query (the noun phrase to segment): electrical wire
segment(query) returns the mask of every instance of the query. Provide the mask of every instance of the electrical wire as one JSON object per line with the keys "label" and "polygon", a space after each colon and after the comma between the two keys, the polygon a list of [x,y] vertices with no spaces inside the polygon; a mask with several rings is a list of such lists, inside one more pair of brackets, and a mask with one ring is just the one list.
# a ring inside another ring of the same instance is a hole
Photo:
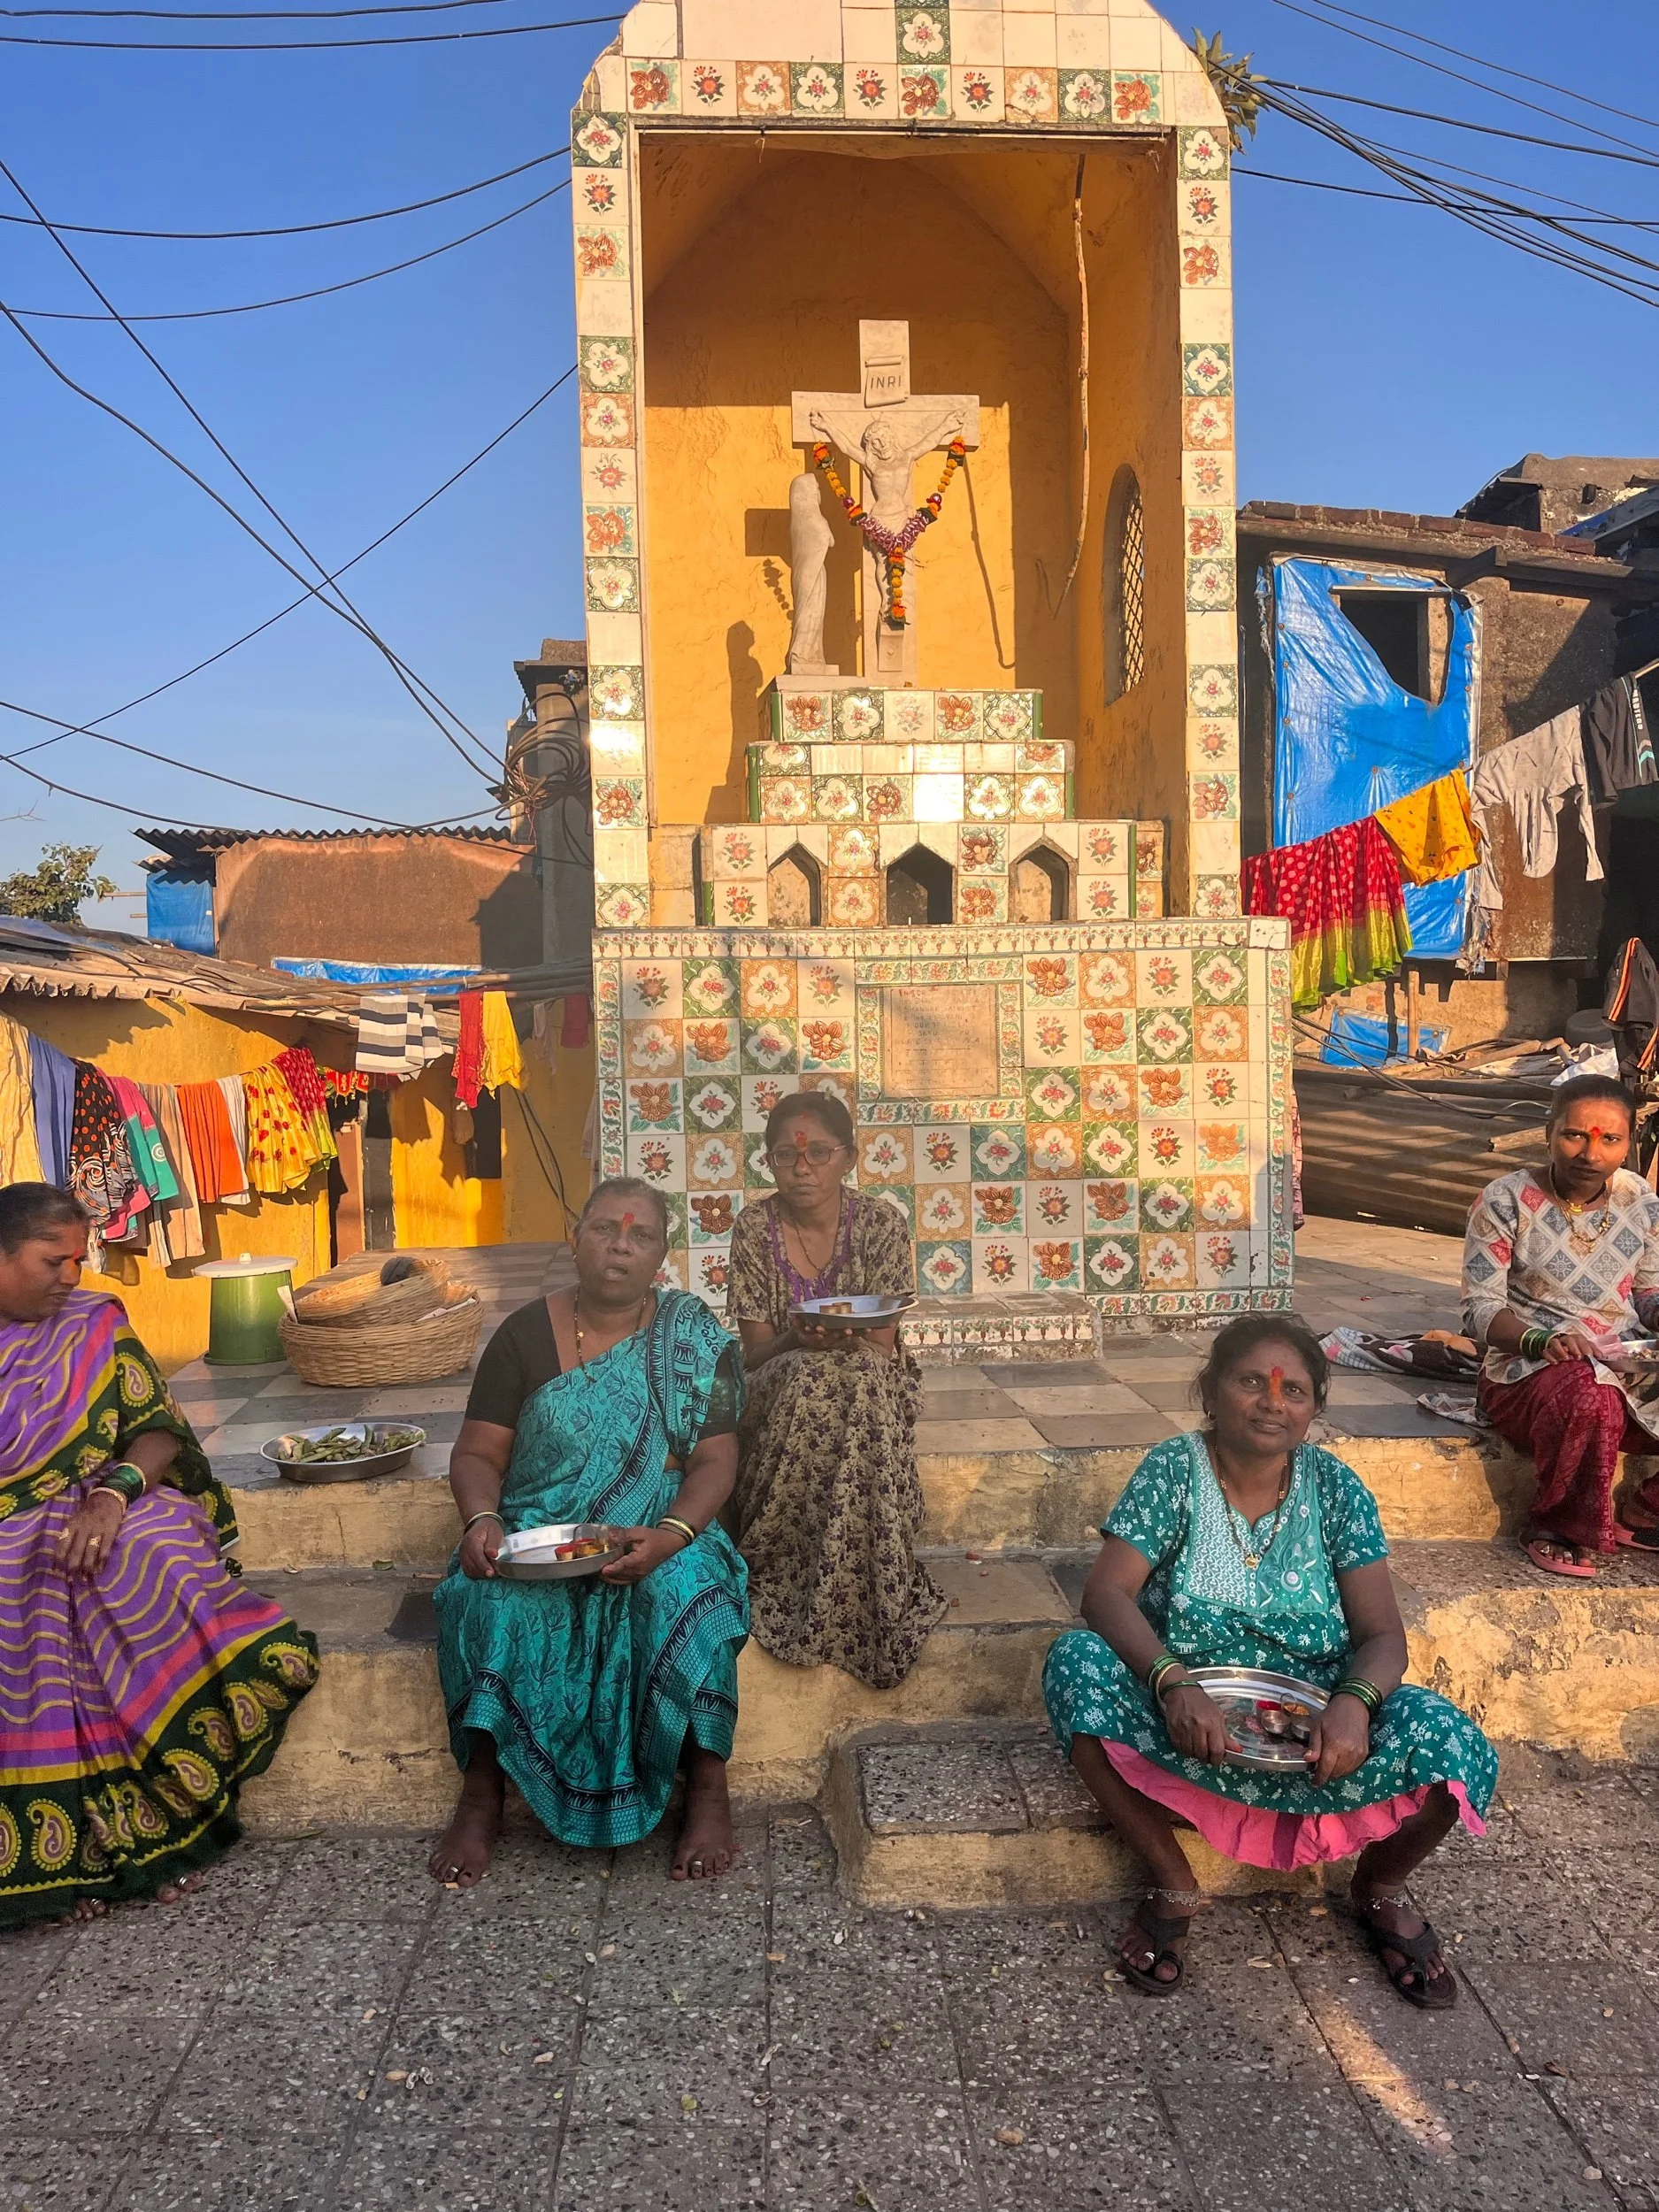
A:
{"label": "electrical wire", "polygon": [[1463,73],[1429,62],[1409,50],[1337,22],[1295,0],[1273,0],[1273,4],[1373,48],[1395,55],[1494,98],[1500,99],[1607,141],[1610,144],[1623,147],[1625,139],[1591,124],[1578,122],[1555,109],[1486,84]]}
{"label": "electrical wire", "polygon": [[199,21],[319,20],[448,12],[464,6],[504,4],[504,0],[403,0],[403,4],[316,10],[189,11],[142,8],[0,8],[0,18],[17,19],[136,19]]}
{"label": "electrical wire", "polygon": [[[57,725],[57,734],[0,757],[1,761],[18,766],[25,755],[36,754],[73,736],[86,734],[118,749],[144,753],[145,757],[188,773],[210,774],[196,765],[114,739],[97,726],[155,699],[231,654],[317,596],[323,587],[319,583],[234,640],[184,671],[86,724],[73,725],[10,702],[0,702],[16,714]],[[565,385],[576,372],[573,364],[481,448],[412,508],[332,573],[330,583],[371,555],[416,518],[496,449]],[[324,803],[289,797],[287,803],[349,815],[354,810],[326,807]],[[234,779],[215,776],[216,780],[233,782]]]}
{"label": "electrical wire", "polygon": [[613,25],[621,19],[615,13],[518,26],[495,26],[448,31],[346,39],[233,42],[128,41],[50,37],[0,31],[0,43],[41,48],[165,53],[265,53],[273,51],[329,51],[457,42]]}
{"label": "electrical wire", "polygon": [[568,188],[569,179],[564,179],[549,189],[461,236],[390,265],[297,294],[259,301],[192,311],[137,312],[123,315],[81,311],[49,311],[14,306],[12,311],[31,320],[50,319],[76,322],[135,324],[210,319],[260,311],[329,296],[411,269],[484,236],[538,207]]}
{"label": "electrical wire", "polygon": [[1569,153],[1659,170],[1659,156],[1646,156],[1625,150],[1615,150],[1547,138],[1538,134],[1509,130],[1502,127],[1334,90],[1272,79],[1251,77],[1248,81],[1253,91],[1265,86],[1278,91],[1315,98],[1328,99],[1445,127]]}
{"label": "electrical wire", "polygon": [[[337,586],[326,583],[318,602],[357,628],[381,653],[406,693],[458,755],[488,782],[495,776],[494,762],[475,735],[429,686],[413,673]],[[311,580],[264,538],[243,516],[199,474],[127,417],[75,382],[46,351],[12,309],[0,302],[0,311],[39,357],[68,387],[130,428],[196,483],[301,585]],[[122,320],[121,328],[236,475],[319,576],[326,577],[326,568],[231,454],[136,330]],[[52,230],[54,243],[104,308],[114,313],[112,303],[67,243]],[[0,173],[32,213],[46,220],[13,172],[0,158]],[[459,730],[487,763],[482,770],[434,710],[435,706]]]}
{"label": "electrical wire", "polygon": [[[570,152],[568,144],[530,158],[493,176],[423,200],[360,214],[287,226],[212,231],[177,231],[128,228],[57,221],[48,224],[35,216],[0,211],[0,223],[35,228],[48,228],[58,233],[165,242],[198,242],[252,240],[295,236],[373,223],[444,204],[511,180]],[[496,0],[438,0],[442,5],[495,4]]]}
{"label": "electrical wire", "polygon": [[[1486,69],[1548,90],[1598,111],[1635,123],[1650,131],[1659,128],[1652,118],[1623,109],[1483,56],[1475,55],[1400,25],[1336,5],[1336,0],[1317,0],[1317,4],[1329,13],[1346,16],[1393,33]],[[1422,61],[1421,65],[1432,68],[1437,65]],[[1486,88],[1501,97],[1496,88]]]}
{"label": "electrical wire", "polygon": [[[1331,180],[1291,175],[1234,163],[1232,173],[1234,177],[1243,176],[1338,194],[1420,207],[1431,205],[1418,195],[1342,184]],[[1586,223],[1659,231],[1659,220],[1608,216],[1586,216],[1582,219]],[[1529,219],[1551,220],[1548,216],[1537,215]]]}

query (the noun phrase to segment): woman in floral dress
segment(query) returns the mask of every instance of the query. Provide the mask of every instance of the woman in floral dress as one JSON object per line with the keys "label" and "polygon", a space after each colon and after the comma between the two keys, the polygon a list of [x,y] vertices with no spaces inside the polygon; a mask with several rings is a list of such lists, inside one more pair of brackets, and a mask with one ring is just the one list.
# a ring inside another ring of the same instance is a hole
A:
{"label": "woman in floral dress", "polygon": [[[1107,1524],[1081,1607],[1087,1627],[1061,1635],[1050,1650],[1043,1686],[1055,1734],[1118,1835],[1148,1863],[1152,1884],[1119,1940],[1119,1970],[1146,1994],[1166,1995],[1180,1984],[1191,1916],[1202,1903],[1173,1824],[1181,1819],[1230,1859],[1281,1870],[1358,1855],[1351,1891],[1358,1918],[1398,1993],[1425,2009],[1455,2003],[1457,1985],[1433,1931],[1405,1894],[1405,1883],[1459,1820],[1479,1836],[1496,1778],[1496,1755],[1478,1727],[1440,1695],[1402,1681],[1408,1654],[1374,1499],[1348,1466],[1304,1439],[1327,1389],[1327,1364],[1315,1337],[1292,1316],[1243,1317],[1219,1332],[1199,1385],[1209,1426],[1157,1447],[1143,1459]],[[1326,1692],[1299,1769],[1226,1765],[1230,1740],[1223,1711],[1190,1670],[1221,1665],[1273,1670]]]}
{"label": "woman in floral dress", "polygon": [[857,1333],[811,1327],[791,1318],[801,1300],[841,1294],[907,1294],[914,1289],[913,1251],[904,1218],[889,1204],[844,1189],[856,1154],[849,1110],[831,1094],[817,1091],[786,1096],[772,1111],[764,1135],[777,1191],[742,1210],[733,1235],[728,1317],[742,1338],[750,1392],[741,1424],[735,1500],[740,1548],[749,1566],[753,1638],[777,1658],[795,1665],[833,1664],[878,1689],[894,1686],[907,1675],[947,1602],[913,1554],[924,1512],[913,1440],[920,1377],[894,1328]]}
{"label": "woman in floral dress", "polygon": [[1489,1184],[1471,1211],[1465,1240],[1463,1281],[1466,1329],[1486,1351],[1479,1401],[1501,1434],[1535,1458],[1538,1483],[1525,1555],[1542,1572],[1581,1578],[1594,1576],[1593,1557],[1622,1543],[1659,1546],[1659,1479],[1647,1484],[1632,1509],[1640,1525],[1629,1526],[1614,1517],[1613,1494],[1620,1453],[1659,1454],[1659,1194],[1627,1166],[1634,1112],[1629,1094],[1610,1078],[1586,1077],[1566,1083],[1555,1095],[1548,1125],[1548,1166],[1517,1171]]}

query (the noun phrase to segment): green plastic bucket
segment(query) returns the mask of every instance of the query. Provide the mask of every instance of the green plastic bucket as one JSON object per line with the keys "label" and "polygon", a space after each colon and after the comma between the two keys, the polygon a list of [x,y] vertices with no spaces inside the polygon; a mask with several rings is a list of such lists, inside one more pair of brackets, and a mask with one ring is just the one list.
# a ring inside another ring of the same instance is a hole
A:
{"label": "green plastic bucket", "polygon": [[216,1261],[195,1270],[196,1276],[210,1279],[210,1340],[205,1356],[209,1363],[233,1365],[280,1363],[285,1357],[279,1328],[286,1309],[283,1294],[291,1292],[291,1271],[296,1263],[292,1257],[242,1255],[238,1259]]}

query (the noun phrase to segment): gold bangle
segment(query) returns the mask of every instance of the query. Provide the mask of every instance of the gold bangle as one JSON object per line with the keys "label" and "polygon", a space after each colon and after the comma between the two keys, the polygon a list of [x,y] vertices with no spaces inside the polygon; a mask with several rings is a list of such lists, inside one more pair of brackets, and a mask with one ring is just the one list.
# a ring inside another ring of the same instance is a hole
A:
{"label": "gold bangle", "polygon": [[672,1529],[682,1534],[687,1545],[695,1542],[700,1532],[687,1521],[673,1516],[662,1516],[658,1526]]}

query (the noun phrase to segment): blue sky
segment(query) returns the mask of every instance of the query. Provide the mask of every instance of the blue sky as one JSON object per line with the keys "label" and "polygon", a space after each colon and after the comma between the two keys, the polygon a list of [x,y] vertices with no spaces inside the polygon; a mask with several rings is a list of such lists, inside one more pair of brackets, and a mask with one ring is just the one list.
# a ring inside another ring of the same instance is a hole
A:
{"label": "blue sky", "polygon": [[[1515,253],[1435,214],[1240,177],[1234,192],[1241,495],[1448,511],[1524,450],[1639,453],[1659,449],[1650,394],[1655,311]],[[564,143],[568,110],[603,28],[520,38],[328,55],[171,56],[9,50],[4,157],[48,215],[66,221],[184,229],[294,223],[389,205],[465,183]],[[330,563],[351,556],[473,452],[570,363],[572,349],[566,202],[560,196],[453,255],[333,299],[213,322],[146,325],[147,339],[262,489]],[[100,714],[221,646],[295,595],[291,582],[189,484],[53,381],[12,332],[0,326],[0,696],[74,720]],[[349,579],[365,614],[494,750],[518,702],[511,663],[579,628],[572,396],[567,388],[463,484]],[[132,741],[283,790],[406,821],[463,816],[486,803],[480,782],[417,714],[365,641],[313,607],[112,728]],[[126,312],[225,304],[333,282],[438,244],[543,188],[560,164],[446,208],[312,238],[227,245],[74,240],[99,282]],[[1659,12],[1587,0],[1570,12],[1536,0],[1374,0],[1391,19],[1615,104],[1639,106],[1659,66]],[[1203,21],[1268,74],[1554,135],[1561,127],[1359,43],[1274,0],[1218,0]],[[1348,110],[1356,127],[1626,216],[1659,219],[1659,173]],[[41,756],[62,779],[163,819],[325,826],[329,817],[218,788],[76,737]],[[227,488],[234,480],[119,332],[61,321],[31,326],[65,365]],[[0,871],[28,863],[49,839],[98,841],[110,872],[134,889],[140,850],[121,816],[40,790],[2,769],[0,820]],[[0,296],[29,308],[96,306],[50,242],[9,225],[0,231]],[[1379,180],[1304,130],[1269,116],[1244,165],[1363,184]],[[513,0],[481,19],[523,21],[600,9]],[[1659,157],[1659,130],[1573,110]],[[0,736],[6,751],[47,733],[7,714]],[[1548,108],[1564,105],[1550,90],[1514,86]],[[131,906],[99,917],[136,926]]]}

